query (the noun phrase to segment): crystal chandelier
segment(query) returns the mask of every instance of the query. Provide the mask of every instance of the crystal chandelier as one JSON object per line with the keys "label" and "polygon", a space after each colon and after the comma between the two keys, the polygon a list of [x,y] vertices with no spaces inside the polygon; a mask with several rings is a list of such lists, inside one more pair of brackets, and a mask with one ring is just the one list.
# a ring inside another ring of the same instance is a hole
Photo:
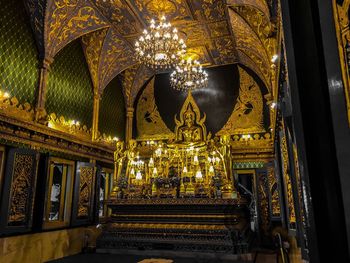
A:
{"label": "crystal chandelier", "polygon": [[186,60],[182,60],[170,76],[171,86],[175,89],[185,91],[189,90],[193,90],[206,87],[208,83],[208,75],[206,71],[202,69],[202,67],[197,60],[193,60],[190,58]]}
{"label": "crystal chandelier", "polygon": [[163,16],[158,25],[152,18],[149,30],[144,29],[143,34],[135,44],[135,48],[137,57],[139,61],[143,63],[152,68],[159,68],[163,69],[168,68],[175,65],[180,59],[182,55],[186,52],[186,46],[183,39],[179,39],[176,28],[172,28],[171,24],[166,22],[165,16]]}

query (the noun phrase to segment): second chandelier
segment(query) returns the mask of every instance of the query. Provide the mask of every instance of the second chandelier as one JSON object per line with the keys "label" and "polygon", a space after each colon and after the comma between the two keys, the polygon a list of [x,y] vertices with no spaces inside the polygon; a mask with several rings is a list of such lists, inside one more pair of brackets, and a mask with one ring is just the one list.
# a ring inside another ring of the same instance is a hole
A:
{"label": "second chandelier", "polygon": [[186,60],[182,60],[177,66],[170,76],[171,85],[174,89],[184,91],[193,90],[207,87],[208,81],[208,75],[206,71],[202,69],[202,67],[197,60],[193,60],[190,58]]}

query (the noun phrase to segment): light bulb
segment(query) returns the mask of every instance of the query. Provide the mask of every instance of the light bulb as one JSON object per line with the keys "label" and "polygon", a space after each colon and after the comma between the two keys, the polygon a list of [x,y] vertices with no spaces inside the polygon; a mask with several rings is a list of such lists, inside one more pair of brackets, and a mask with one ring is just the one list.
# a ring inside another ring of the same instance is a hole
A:
{"label": "light bulb", "polygon": [[209,171],[210,173],[214,173],[214,167],[211,165],[210,164]]}
{"label": "light bulb", "polygon": [[137,171],[136,176],[136,180],[142,180],[142,175],[140,171]]}
{"label": "light bulb", "polygon": [[149,162],[149,166],[152,167],[153,167],[154,163],[154,161],[152,157],[151,157]]}
{"label": "light bulb", "polygon": [[196,178],[198,179],[202,179],[203,178],[201,170],[198,170],[196,173]]}
{"label": "light bulb", "polygon": [[154,168],[153,171],[153,175],[157,175],[157,168]]}

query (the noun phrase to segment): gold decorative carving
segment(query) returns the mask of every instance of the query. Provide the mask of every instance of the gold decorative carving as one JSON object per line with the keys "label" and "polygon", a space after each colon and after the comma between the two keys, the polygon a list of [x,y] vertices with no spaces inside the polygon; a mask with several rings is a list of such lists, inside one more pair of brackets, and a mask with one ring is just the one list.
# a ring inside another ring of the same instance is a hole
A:
{"label": "gold decorative carving", "polygon": [[83,48],[87,63],[88,64],[92,80],[94,87],[97,88],[99,87],[99,79],[100,55],[105,38],[108,31],[108,28],[104,28],[104,29],[93,32],[82,37],[82,42]]}
{"label": "gold decorative carving", "polygon": [[279,190],[278,183],[275,172],[273,167],[269,167],[267,170],[268,174],[268,179],[270,192],[271,198],[271,208],[272,216],[276,217],[280,217],[281,215],[281,211],[279,194]]}
{"label": "gold decorative carving", "polygon": [[32,202],[31,198],[34,176],[33,172],[34,158],[32,155],[25,154],[15,153],[13,167],[12,181],[11,185],[10,196],[10,202],[8,220],[8,224],[19,223],[26,223],[32,211],[28,211],[28,205]]}
{"label": "gold decorative carving", "polygon": [[[205,27],[203,25],[194,23],[188,23],[181,28],[181,32],[185,32],[183,33],[187,36],[186,43],[190,48],[197,48],[200,46],[206,45],[206,44],[210,45],[211,43],[210,38],[209,40],[210,35],[207,31]],[[201,58],[200,60],[201,62],[203,58]]]}
{"label": "gold decorative carving", "polygon": [[285,182],[286,196],[288,204],[288,214],[289,224],[295,224],[296,222],[296,218],[293,193],[292,184],[292,183],[289,170],[289,158],[286,137],[284,136],[281,138],[280,145],[282,156],[282,163],[284,182]]}
{"label": "gold decorative carving", "polygon": [[258,36],[249,25],[239,14],[234,11],[229,9],[230,20],[232,28],[235,32],[236,48],[244,53],[253,60],[263,75],[263,80],[267,86],[270,91],[271,87],[270,82],[271,81],[270,70],[271,69],[270,64],[270,60],[263,45],[264,44],[256,44],[261,42]]}
{"label": "gold decorative carving", "polygon": [[123,86],[123,92],[127,108],[128,107],[133,107],[136,98],[140,90],[143,86],[147,80],[148,80],[154,75],[154,71],[142,64],[137,64],[128,68],[122,73],[123,81],[122,80]]}
{"label": "gold decorative carving", "polygon": [[350,1],[343,1],[342,5],[338,4],[336,0],[332,0],[333,4],[333,8],[335,21],[335,26],[337,35],[338,43],[339,56],[341,64],[342,73],[345,95],[347,104],[348,120],[350,126],[350,68],[349,63],[350,65],[350,32],[349,15],[349,11]]}
{"label": "gold decorative carving", "polygon": [[252,29],[258,37],[262,45],[269,57],[271,57],[276,53],[277,47],[276,30],[276,25],[270,21],[268,16],[267,16],[261,11],[251,6],[234,6],[233,9],[243,18],[247,21]]}
{"label": "gold decorative carving", "polygon": [[160,14],[167,15],[171,15],[175,13],[177,9],[176,4],[173,2],[169,0],[150,0],[152,1],[148,1],[145,6],[148,11],[152,13],[153,16],[159,16]]}
{"label": "gold decorative carving", "polygon": [[268,4],[266,0],[227,0],[227,4],[231,7],[240,6],[245,6],[252,7],[258,10],[264,14],[265,16],[270,17],[270,13]]}
{"label": "gold decorative carving", "polygon": [[132,11],[129,7],[124,1],[120,0],[109,1],[101,0],[96,0],[95,3],[97,7],[106,18],[111,22],[118,32],[122,35],[127,35],[136,34],[138,31],[138,23],[136,18],[132,16]]}
{"label": "gold decorative carving", "polygon": [[226,17],[225,12],[226,8],[225,3],[224,1],[207,0],[203,1],[202,1],[200,5],[199,4],[195,11],[195,15],[199,18],[205,19],[210,21],[222,19]]}
{"label": "gold decorative carving", "polygon": [[233,112],[230,117],[228,121],[225,125],[217,134],[218,135],[248,134],[253,133],[258,133],[265,132],[263,125],[263,99],[262,94],[260,88],[251,76],[243,69],[239,67],[240,82],[240,86],[239,95],[235,106]]}
{"label": "gold decorative carving", "polygon": [[97,142],[92,142],[91,138],[87,139],[84,137],[78,137],[67,132],[50,128],[39,123],[31,122],[18,118],[13,118],[5,114],[0,114],[0,130],[2,139],[11,141],[16,143],[25,144],[29,147],[46,151],[53,151],[82,157],[92,159],[99,160],[106,163],[113,163],[113,148],[106,144],[102,144]]}
{"label": "gold decorative carving", "polygon": [[93,6],[90,5],[89,2],[76,0],[61,0],[53,2],[55,3],[50,7],[54,10],[49,9],[52,15],[48,28],[47,51],[49,57],[54,57],[56,53],[66,45],[66,44],[80,36],[92,31],[108,26],[108,24]]}
{"label": "gold decorative carving", "polygon": [[139,92],[146,82],[148,80],[156,73],[145,65],[140,65],[136,74],[134,77],[133,83],[131,87],[130,98],[130,105],[134,105],[135,100]]}
{"label": "gold decorative carving", "polygon": [[269,204],[267,188],[267,176],[264,174],[258,174],[257,176],[258,180],[259,188],[258,186],[259,202],[259,206],[261,221],[262,230],[266,233],[268,232],[269,222]]}
{"label": "gold decorative carving", "polygon": [[47,12],[50,16],[48,16],[49,18],[47,22],[47,37],[45,45],[46,45],[45,49],[50,49],[52,46],[55,39],[59,34],[62,26],[67,18],[72,13],[79,3],[79,0],[73,0],[69,1],[65,0],[60,0],[56,1],[51,1],[48,3]]}
{"label": "gold decorative carving", "polygon": [[85,217],[89,216],[92,198],[92,189],[94,178],[93,179],[94,172],[94,168],[92,167],[81,167],[80,170],[79,194],[78,209],[78,217]]}
{"label": "gold decorative carving", "polygon": [[227,64],[234,63],[236,60],[236,53],[235,42],[233,38],[231,37],[222,37],[224,38],[219,38],[214,40],[214,43],[216,48],[219,52],[219,56],[215,59],[218,64],[223,63],[223,64]]}
{"label": "gold decorative carving", "polygon": [[91,140],[92,136],[91,129],[89,129],[86,125],[82,125],[78,122],[65,120],[66,119],[62,116],[58,117],[55,113],[51,113],[48,117],[48,127],[64,132],[72,134],[80,138],[82,138],[86,140]]}
{"label": "gold decorative carving", "polygon": [[[275,25],[270,20],[269,9],[265,1],[251,0],[236,0],[232,1],[218,0],[214,1],[210,0],[193,2],[181,0],[165,0],[107,1],[97,0],[92,2],[81,0],[56,0],[58,1],[48,1],[44,28],[45,34],[44,46],[46,58],[52,57],[69,42],[79,37],[102,28],[110,27],[113,33],[107,35],[101,53],[95,53],[96,58],[87,60],[99,61],[101,66],[98,72],[99,86],[99,92],[101,93],[110,80],[126,68],[134,64],[133,58],[132,45],[145,24],[153,17],[163,14],[168,15],[181,32],[188,37],[188,47],[198,49],[206,50],[206,52],[197,53],[204,64],[223,64],[239,62],[238,49],[253,61],[267,86],[275,79],[270,68],[270,56],[275,48],[277,38],[270,37]],[[94,84],[96,87],[96,68],[91,69],[91,65],[97,65],[93,63],[89,63]],[[31,4],[30,13],[37,13],[33,9],[43,7]],[[95,50],[99,50],[100,42],[97,41]],[[238,19],[229,18],[233,14]],[[231,7],[227,13],[227,5]]]}
{"label": "gold decorative carving", "polygon": [[157,18],[162,15],[165,15],[173,20],[177,21],[181,21],[185,19],[188,15],[188,7],[186,1],[180,0],[146,0],[148,1],[140,0],[135,0],[135,7],[140,14],[142,14],[143,18],[148,21],[154,18]]}
{"label": "gold decorative carving", "polygon": [[111,80],[118,74],[130,66],[136,64],[133,53],[129,45],[118,33],[114,28],[111,28],[107,34],[105,43],[103,44],[103,48],[101,53],[100,64],[101,65],[99,83],[100,81],[99,89],[101,93]]}
{"label": "gold decorative carving", "polygon": [[34,110],[30,104],[26,102],[24,104],[20,104],[17,98],[15,97],[10,98],[7,94],[0,91],[0,113],[1,113],[7,116],[17,118],[26,121],[33,121],[34,119]]}
{"label": "gold decorative carving", "polygon": [[226,20],[224,20],[222,21],[208,24],[208,27],[212,37],[221,37],[230,35],[230,30],[228,24]]}
{"label": "gold decorative carving", "polygon": [[141,95],[137,105],[136,118],[138,137],[138,139],[143,140],[154,140],[167,139],[174,138],[174,135],[166,125],[162,119],[155,102],[154,93],[154,76]]}
{"label": "gold decorative carving", "polygon": [[122,81],[123,85],[123,91],[127,107],[131,107],[133,106],[132,101],[132,95],[131,95],[133,84],[135,80],[135,76],[137,75],[138,70],[140,66],[141,65],[137,64],[127,69],[122,73],[123,77]]}

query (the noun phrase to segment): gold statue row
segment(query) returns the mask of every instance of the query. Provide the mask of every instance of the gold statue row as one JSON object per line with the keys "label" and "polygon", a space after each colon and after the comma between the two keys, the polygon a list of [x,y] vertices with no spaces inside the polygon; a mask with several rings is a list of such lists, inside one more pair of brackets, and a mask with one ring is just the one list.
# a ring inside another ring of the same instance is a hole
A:
{"label": "gold statue row", "polygon": [[234,198],[235,195],[232,172],[232,165],[230,149],[230,138],[223,136],[215,140],[211,138],[211,134],[207,134],[205,125],[204,124],[206,116],[201,117],[200,111],[190,92],[180,112],[179,120],[175,117],[176,128],[175,129],[175,139],[167,142],[157,141],[159,142],[149,141],[147,143],[149,149],[148,154],[144,154],[140,157],[140,149],[135,140],[130,140],[125,148],[123,142],[117,142],[117,149],[115,153],[115,180],[114,197],[119,198],[150,198],[154,197],[163,198],[195,197],[208,198]]}

